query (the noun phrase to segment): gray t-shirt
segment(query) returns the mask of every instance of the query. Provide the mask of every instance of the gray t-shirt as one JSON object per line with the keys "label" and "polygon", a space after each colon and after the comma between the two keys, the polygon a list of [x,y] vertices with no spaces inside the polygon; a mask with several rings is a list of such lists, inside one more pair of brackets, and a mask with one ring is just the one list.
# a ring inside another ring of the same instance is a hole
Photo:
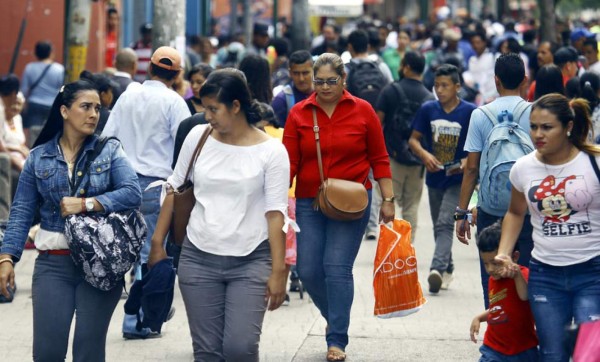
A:
{"label": "gray t-shirt", "polygon": [[[50,107],[64,82],[64,67],[58,63],[52,63],[52,64],[44,76],[39,83],[27,98],[28,102],[42,105]],[[43,62],[38,61],[27,64],[24,71],[21,86],[21,90],[26,97],[27,97],[30,88],[37,80],[41,75],[48,64]]]}

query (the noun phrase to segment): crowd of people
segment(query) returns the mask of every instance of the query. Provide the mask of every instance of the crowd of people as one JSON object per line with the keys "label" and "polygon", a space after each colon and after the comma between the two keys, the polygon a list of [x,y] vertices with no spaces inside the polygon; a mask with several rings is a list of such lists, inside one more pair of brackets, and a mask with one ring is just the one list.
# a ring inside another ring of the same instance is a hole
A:
{"label": "crowd of people", "polygon": [[[8,220],[0,251],[0,290],[2,301],[12,301],[16,287],[14,267],[26,247],[38,249],[33,278],[33,360],[62,360],[66,357],[71,321],[76,316],[73,350],[74,361],[104,361],[107,330],[122,289],[101,291],[87,283],[73,262],[64,229],[68,215],[140,209],[147,226],[147,236],[131,278],[137,282],[166,259],[172,256],[185,306],[196,361],[257,361],[264,313],[290,303],[289,293],[307,291],[326,323],[326,361],[345,361],[354,288],[352,268],[363,240],[377,240],[379,225],[400,217],[411,223],[414,243],[418,223],[417,210],[426,184],[434,234],[419,234],[420,243],[428,239],[435,244],[427,279],[429,293],[442,296],[454,280],[453,239],[469,244],[472,226],[476,226],[484,311],[471,321],[471,337],[475,342],[481,321],[489,324],[480,350],[484,361],[568,361],[570,354],[563,342],[568,324],[591,322],[600,316],[600,224],[596,212],[600,207],[600,145],[600,66],[597,34],[578,26],[553,41],[539,41],[534,21],[523,23],[448,19],[426,27],[402,21],[395,24],[362,23],[345,35],[336,24],[325,22],[311,49],[293,51],[287,38],[270,39],[267,24],[255,23],[249,48],[240,37],[190,37],[184,54],[166,45],[153,50],[151,23],[140,27],[140,41],[119,50],[115,42],[118,12],[108,10],[110,41],[103,73],[82,72],[78,81],[63,85],[65,68],[54,60],[52,45],[45,40],[35,44],[36,61],[27,65],[21,78],[7,74],[0,81],[0,219]],[[341,179],[365,185],[368,197],[367,211],[359,218],[348,222],[327,217],[317,206],[323,179]],[[191,180],[194,204],[182,246],[173,242],[169,232],[178,190]],[[142,309],[125,314],[122,330],[125,339],[159,338],[161,332],[145,324]],[[171,319],[174,310],[168,301],[160,324]],[[99,154],[92,151],[108,137],[108,141]]]}

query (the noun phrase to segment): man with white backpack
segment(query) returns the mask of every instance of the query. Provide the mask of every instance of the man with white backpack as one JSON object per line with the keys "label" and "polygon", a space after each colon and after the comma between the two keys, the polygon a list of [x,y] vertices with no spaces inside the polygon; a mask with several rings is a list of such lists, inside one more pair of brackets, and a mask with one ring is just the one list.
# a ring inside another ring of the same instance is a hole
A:
{"label": "man with white backpack", "polygon": [[[524,64],[518,54],[510,53],[500,56],[495,63],[495,83],[500,97],[488,104],[480,107],[472,113],[464,150],[468,152],[459,201],[454,217],[456,221],[456,234],[460,242],[467,244],[471,237],[470,225],[476,224],[478,232],[502,218],[508,209],[511,193],[510,182],[508,178],[511,167],[517,159],[531,152],[534,148],[529,135],[529,119],[532,105],[521,98],[521,91],[527,84]],[[531,251],[533,247],[531,223],[528,214],[519,237],[520,251],[519,264],[527,266],[531,257]],[[488,290],[489,277],[480,259],[480,267],[485,307],[489,307]],[[479,180],[480,185],[477,209],[474,219],[470,216],[469,202]]]}

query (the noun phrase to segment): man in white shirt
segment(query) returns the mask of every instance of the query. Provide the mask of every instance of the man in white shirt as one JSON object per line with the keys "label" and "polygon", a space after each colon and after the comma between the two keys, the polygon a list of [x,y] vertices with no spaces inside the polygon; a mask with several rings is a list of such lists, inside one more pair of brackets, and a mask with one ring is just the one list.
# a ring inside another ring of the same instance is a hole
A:
{"label": "man in white shirt", "polygon": [[478,90],[482,97],[481,101],[478,105],[488,104],[498,96],[494,80],[494,69],[495,61],[494,56],[487,47],[487,39],[485,33],[473,33],[470,38],[471,45],[475,52],[475,56],[469,57],[468,70],[463,73],[463,77],[468,85]]}
{"label": "man in white shirt", "polygon": [[[112,111],[102,134],[103,137],[114,136],[120,140],[127,155],[138,176],[143,195],[141,211],[144,215],[148,230],[147,240],[141,252],[140,258],[143,265],[147,262],[151,243],[150,241],[159,215],[161,187],[152,183],[167,179],[172,173],[171,165],[173,157],[174,143],[180,122],[191,115],[185,101],[171,88],[181,69],[182,62],[180,54],[172,47],[159,47],[152,56],[149,68],[150,80],[146,80],[141,86],[129,87],[122,95]],[[154,335],[146,328],[136,331],[136,316],[126,314],[123,326],[123,336],[127,339],[144,339]],[[141,267],[137,266],[136,279],[141,279]]]}

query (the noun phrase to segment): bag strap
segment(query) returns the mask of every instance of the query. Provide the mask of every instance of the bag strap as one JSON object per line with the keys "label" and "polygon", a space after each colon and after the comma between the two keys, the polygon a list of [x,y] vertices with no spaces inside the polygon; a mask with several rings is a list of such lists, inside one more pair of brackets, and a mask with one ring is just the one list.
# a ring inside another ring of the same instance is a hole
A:
{"label": "bag strap", "polygon": [[54,63],[51,63],[46,66],[41,74],[36,80],[30,87],[27,92],[26,99],[29,98],[34,89],[36,88],[47,73],[50,68],[53,64]]}
{"label": "bag strap", "polygon": [[313,106],[312,112],[313,116],[313,125],[314,123],[313,129],[315,136],[317,152],[317,156],[320,176],[321,182],[322,184],[324,181],[324,174],[323,170],[322,157],[320,143],[319,127],[318,124],[316,111],[316,107]]}
{"label": "bag strap", "polygon": [[515,107],[513,111],[513,118],[514,122],[519,123],[519,120],[526,110],[532,106],[532,103],[526,101],[522,99],[521,100]]}
{"label": "bag strap", "polygon": [[499,123],[498,122],[495,115],[492,112],[487,105],[485,105],[478,108],[485,114],[488,119],[492,122],[493,126],[495,126]]}
{"label": "bag strap", "polygon": [[[89,169],[91,164],[99,155],[102,151],[106,143],[111,139],[118,139],[115,137],[105,137],[103,138],[99,138],[91,154],[87,158],[83,170],[83,174],[81,175],[76,183],[72,185],[73,196],[77,196],[77,191],[86,175],[89,173]],[[84,189],[87,190],[87,187]]]}
{"label": "bag strap", "polygon": [[208,125],[201,137],[196,147],[189,164],[188,167],[184,181],[185,183],[189,180],[194,164],[200,153],[209,136],[212,131],[212,126]]}
{"label": "bag strap", "polygon": [[593,154],[588,154],[590,160],[595,173],[600,183],[600,170],[595,157]]}
{"label": "bag strap", "polygon": [[283,90],[286,102],[287,109],[286,112],[286,118],[289,113],[291,109],[295,104],[295,98],[292,87],[288,84],[283,87]]}

